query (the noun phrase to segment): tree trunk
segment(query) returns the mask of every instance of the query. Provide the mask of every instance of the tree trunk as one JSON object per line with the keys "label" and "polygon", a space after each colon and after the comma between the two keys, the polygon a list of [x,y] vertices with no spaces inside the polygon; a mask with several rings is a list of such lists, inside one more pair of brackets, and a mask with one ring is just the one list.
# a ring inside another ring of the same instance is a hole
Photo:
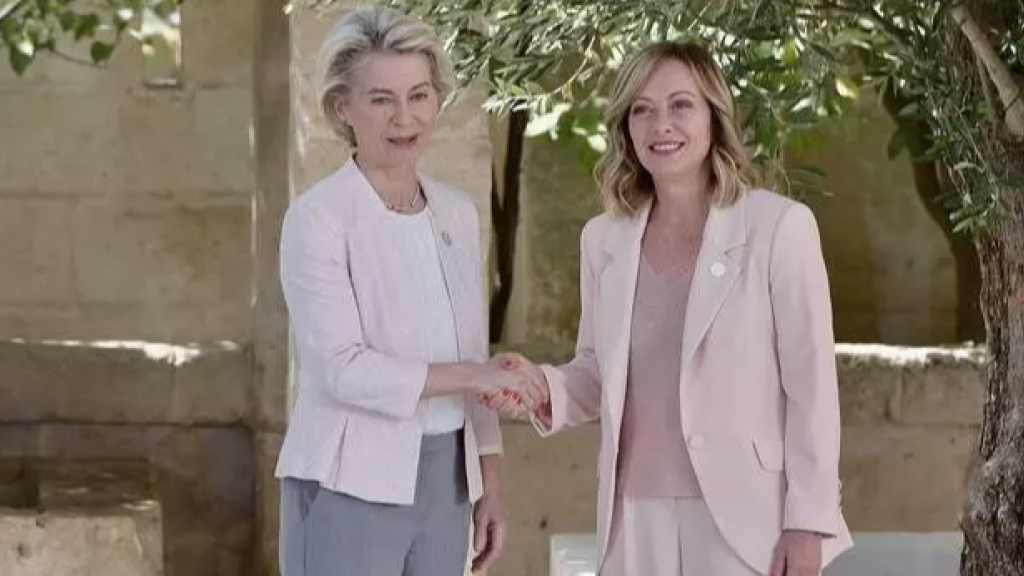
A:
{"label": "tree trunk", "polygon": [[943,191],[936,163],[926,159],[933,145],[932,133],[928,123],[922,118],[900,113],[914,101],[895,88],[894,82],[890,81],[883,95],[883,104],[903,137],[910,159],[915,187],[924,208],[946,238],[954,257],[956,288],[956,341],[981,343],[985,337],[985,328],[980,306],[981,274],[977,251],[971,238],[965,234],[954,232],[948,209],[943,205],[941,197]]}
{"label": "tree trunk", "polygon": [[981,305],[988,333],[987,391],[977,455],[968,485],[968,496],[961,523],[965,540],[961,561],[961,576],[1024,576],[1024,189],[1017,188],[1002,195],[1008,215],[997,229],[981,233],[976,238],[982,273]]}
{"label": "tree trunk", "polygon": [[507,137],[506,154],[500,188],[495,168],[492,168],[491,210],[493,234],[496,250],[495,254],[497,277],[496,285],[491,299],[489,311],[489,339],[492,344],[500,342],[502,338],[514,281],[516,243],[519,218],[521,176],[525,134],[530,114],[525,110],[515,110],[510,113]]}

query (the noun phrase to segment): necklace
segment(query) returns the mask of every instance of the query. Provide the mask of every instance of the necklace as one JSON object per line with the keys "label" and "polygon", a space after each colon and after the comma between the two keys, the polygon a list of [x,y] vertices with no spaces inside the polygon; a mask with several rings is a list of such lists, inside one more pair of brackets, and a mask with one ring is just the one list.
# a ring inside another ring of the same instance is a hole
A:
{"label": "necklace", "polygon": [[387,208],[392,211],[402,213],[414,211],[418,206],[423,195],[421,186],[417,185],[416,192],[410,201],[405,204],[397,204],[391,203],[385,200],[384,203]]}

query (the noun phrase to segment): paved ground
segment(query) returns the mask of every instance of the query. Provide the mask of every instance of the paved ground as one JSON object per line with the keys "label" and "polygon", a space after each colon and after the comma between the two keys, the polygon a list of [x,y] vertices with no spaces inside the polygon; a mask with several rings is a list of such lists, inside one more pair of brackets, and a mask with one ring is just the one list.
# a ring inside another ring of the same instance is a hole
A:
{"label": "paved ground", "polygon": [[[824,572],[824,576],[955,576],[958,571],[961,537],[960,533],[858,533],[854,535],[856,547],[838,559]],[[593,534],[563,534],[554,536],[551,543],[551,576],[594,576],[595,544]]]}

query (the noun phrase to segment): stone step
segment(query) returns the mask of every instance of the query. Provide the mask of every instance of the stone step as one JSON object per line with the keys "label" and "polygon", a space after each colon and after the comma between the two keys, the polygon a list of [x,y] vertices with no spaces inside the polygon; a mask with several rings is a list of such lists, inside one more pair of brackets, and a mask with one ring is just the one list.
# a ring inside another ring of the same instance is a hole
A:
{"label": "stone step", "polygon": [[[824,571],[823,576],[955,576],[958,572],[960,551],[962,546],[962,535],[956,532],[916,533],[894,532],[860,532],[854,534],[855,547],[840,557]],[[550,541],[550,576],[594,576],[596,568],[596,537],[592,534],[555,534]]]}
{"label": "stone step", "polygon": [[110,506],[93,506],[88,509],[37,511],[0,508],[0,575],[20,576],[163,576],[163,546],[161,509],[158,503],[148,500],[142,502]]}
{"label": "stone step", "polygon": [[159,576],[163,574],[163,546],[162,511],[159,503],[152,497],[150,469],[145,460],[57,460],[0,458],[0,575],[35,576]]}
{"label": "stone step", "polygon": [[143,460],[114,459],[58,460],[26,458],[0,458],[0,507],[23,509],[63,509],[113,505],[150,499],[153,493],[150,466]]}

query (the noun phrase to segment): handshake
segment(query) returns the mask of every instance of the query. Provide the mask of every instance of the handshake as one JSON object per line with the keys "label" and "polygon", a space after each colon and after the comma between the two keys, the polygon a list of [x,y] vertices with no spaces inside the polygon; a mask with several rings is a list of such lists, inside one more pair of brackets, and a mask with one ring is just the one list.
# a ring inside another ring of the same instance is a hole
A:
{"label": "handshake", "polygon": [[514,353],[501,353],[494,356],[485,366],[485,374],[476,387],[477,400],[489,408],[497,410],[502,416],[520,419],[525,418],[534,413],[547,411],[549,399],[549,391],[546,376],[540,368],[522,355]]}

